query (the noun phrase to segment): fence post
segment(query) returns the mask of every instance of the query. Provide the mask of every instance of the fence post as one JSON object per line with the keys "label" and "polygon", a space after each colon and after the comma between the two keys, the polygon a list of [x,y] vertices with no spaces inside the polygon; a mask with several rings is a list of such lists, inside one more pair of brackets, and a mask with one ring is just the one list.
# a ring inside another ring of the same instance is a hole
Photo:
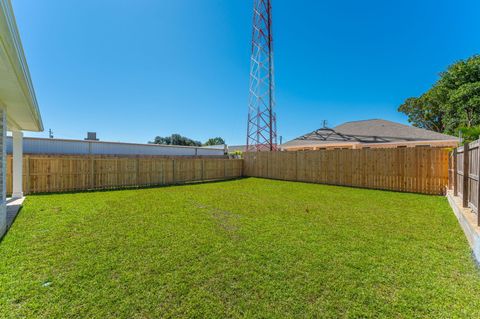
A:
{"label": "fence post", "polygon": [[266,176],[262,176],[265,178],[270,178],[269,170],[270,168],[270,161],[271,155],[270,151],[268,151],[263,154],[266,154],[266,165],[267,167],[266,172]]}
{"label": "fence post", "polygon": [[94,159],[93,155],[90,155],[90,188],[93,189],[95,188],[95,174],[94,169],[95,165],[94,163]]}
{"label": "fence post", "polygon": [[136,186],[140,186],[140,171],[139,164],[140,160],[138,154],[136,157]]}
{"label": "fence post", "polygon": [[474,204],[476,204],[477,212],[477,226],[480,226],[480,139],[479,142],[477,152],[477,171],[475,172],[477,175],[477,202]]}
{"label": "fence post", "polygon": [[25,194],[29,194],[30,192],[30,156],[26,155],[28,156],[25,156],[26,165],[25,166],[25,172],[24,170],[25,176]]}
{"label": "fence post", "polygon": [[172,184],[176,184],[175,179],[176,178],[175,175],[175,160],[173,157],[172,162]]}
{"label": "fence post", "polygon": [[462,204],[464,208],[468,207],[469,189],[469,144],[465,142],[464,146],[463,165],[463,183]]}
{"label": "fence post", "polygon": [[298,153],[300,152],[296,151],[295,150],[296,155],[295,156],[295,174],[296,176],[295,181],[299,181],[298,176]]}
{"label": "fence post", "polygon": [[120,185],[120,176],[119,161],[120,161],[118,157],[116,157],[115,160],[116,179],[116,180],[115,184],[116,183],[115,187],[119,187]]}
{"label": "fence post", "polygon": [[223,178],[225,179],[227,176],[227,166],[226,161],[227,160],[223,159],[224,165],[224,174]]}
{"label": "fence post", "polygon": [[453,180],[453,188],[454,196],[458,196],[458,178],[457,174],[458,174],[457,158],[458,154],[457,149],[456,147],[453,151],[453,161],[452,159],[453,172],[452,176]]}
{"label": "fence post", "polygon": [[166,160],[162,160],[162,185],[165,185],[166,181],[165,174],[166,176],[165,164]]}

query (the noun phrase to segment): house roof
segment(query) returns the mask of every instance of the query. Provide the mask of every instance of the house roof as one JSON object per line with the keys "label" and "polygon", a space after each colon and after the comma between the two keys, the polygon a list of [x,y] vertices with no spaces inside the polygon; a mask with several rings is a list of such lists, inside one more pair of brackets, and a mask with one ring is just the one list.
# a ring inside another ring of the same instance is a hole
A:
{"label": "house roof", "polygon": [[7,125],[9,130],[15,129],[19,130],[38,131],[43,131],[43,126],[40,114],[28,67],[21,42],[10,0],[0,0],[0,68],[2,71],[0,78],[0,106],[6,108],[7,112]]}
{"label": "house roof", "polygon": [[406,125],[382,119],[366,120],[347,122],[332,128],[321,128],[290,141],[283,144],[282,147],[305,145],[336,144],[343,143],[347,144],[356,143],[384,143],[401,142],[424,141],[455,141],[459,139],[456,137],[424,129]]}

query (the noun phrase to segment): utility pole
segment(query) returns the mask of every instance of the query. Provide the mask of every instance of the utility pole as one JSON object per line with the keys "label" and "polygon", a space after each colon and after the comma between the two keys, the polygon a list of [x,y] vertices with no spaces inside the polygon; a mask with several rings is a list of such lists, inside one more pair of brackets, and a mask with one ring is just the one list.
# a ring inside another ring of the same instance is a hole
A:
{"label": "utility pole", "polygon": [[275,115],[274,79],[273,45],[272,26],[271,0],[254,0],[251,63],[250,76],[249,103],[247,129],[247,137],[246,152],[263,151],[277,151],[276,113]]}

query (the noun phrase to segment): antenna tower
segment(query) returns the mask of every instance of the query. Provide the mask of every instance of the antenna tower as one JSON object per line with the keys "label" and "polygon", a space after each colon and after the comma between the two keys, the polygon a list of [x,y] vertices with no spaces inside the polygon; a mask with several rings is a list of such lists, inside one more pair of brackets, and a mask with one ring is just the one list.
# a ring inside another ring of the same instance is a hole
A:
{"label": "antenna tower", "polygon": [[277,146],[276,121],[274,91],[274,77],[273,48],[271,4],[271,0],[254,0],[252,43],[249,94],[249,101],[246,152],[263,151],[277,151]]}

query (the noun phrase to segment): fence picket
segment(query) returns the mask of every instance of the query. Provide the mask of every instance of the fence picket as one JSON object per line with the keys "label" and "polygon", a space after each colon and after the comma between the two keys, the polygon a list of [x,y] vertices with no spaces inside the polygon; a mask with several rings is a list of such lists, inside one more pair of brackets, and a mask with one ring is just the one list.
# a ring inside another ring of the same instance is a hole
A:
{"label": "fence picket", "polygon": [[462,201],[463,207],[468,207],[469,187],[469,145],[467,142],[464,146],[463,151],[463,184]]}
{"label": "fence picket", "polygon": [[[23,183],[25,194],[56,192],[77,191],[96,189],[109,189],[129,187],[161,185],[196,181],[201,180],[218,180],[242,177],[242,159],[209,159],[181,158],[177,163],[171,158],[152,156],[105,156],[85,155],[81,156],[57,155],[24,155]],[[12,194],[12,159],[10,154],[7,159],[7,193]],[[204,161],[208,161],[210,165],[208,175],[205,171]],[[201,172],[197,172],[198,160],[202,164]],[[171,160],[170,166],[166,165]]]}
{"label": "fence picket", "polygon": [[[358,150],[346,149],[290,152],[278,152],[274,153],[266,152],[244,154],[244,176],[266,177],[273,179],[310,182],[368,188],[422,193],[429,194],[444,194],[448,183],[448,150],[439,148],[425,148],[378,149],[362,149]],[[277,169],[261,170],[264,161],[268,162],[270,166],[274,166]],[[287,174],[284,170],[294,167],[294,174]]]}

